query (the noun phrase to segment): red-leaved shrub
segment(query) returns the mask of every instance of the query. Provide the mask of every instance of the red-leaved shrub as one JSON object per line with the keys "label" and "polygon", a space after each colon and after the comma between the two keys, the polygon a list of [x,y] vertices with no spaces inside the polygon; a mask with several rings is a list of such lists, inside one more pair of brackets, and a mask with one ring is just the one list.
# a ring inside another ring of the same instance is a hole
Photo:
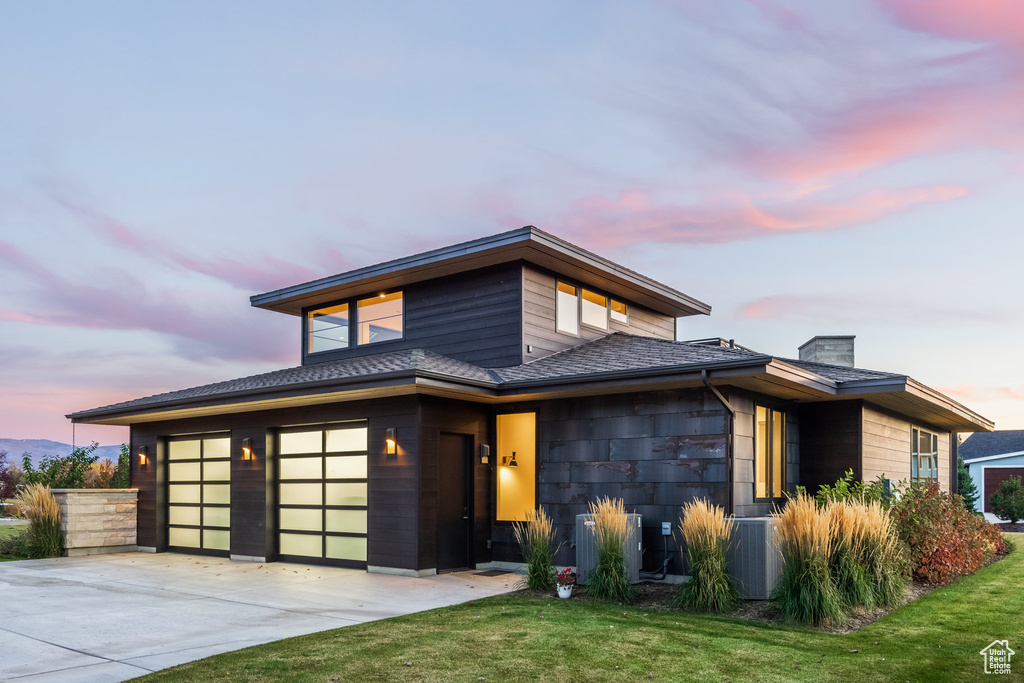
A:
{"label": "red-leaved shrub", "polygon": [[915,576],[933,583],[945,583],[957,577],[978,570],[995,553],[1006,553],[1006,547],[999,530],[993,525],[966,509],[961,498],[939,490],[937,485],[911,485],[893,508],[899,537],[906,545]]}

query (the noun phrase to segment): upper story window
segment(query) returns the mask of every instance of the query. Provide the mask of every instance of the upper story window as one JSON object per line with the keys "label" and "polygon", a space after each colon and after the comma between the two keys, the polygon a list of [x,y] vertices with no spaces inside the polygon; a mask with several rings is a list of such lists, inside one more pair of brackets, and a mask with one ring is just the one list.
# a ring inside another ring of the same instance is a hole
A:
{"label": "upper story window", "polygon": [[609,330],[609,321],[628,324],[628,310],[626,304],[594,291],[559,281],[557,285],[556,304],[556,331],[578,336],[580,324],[603,330]]}
{"label": "upper story window", "polygon": [[579,334],[579,308],[578,287],[558,281],[556,300],[556,331],[575,335]]}
{"label": "upper story window", "polygon": [[307,311],[307,354],[344,349],[354,346],[394,340],[403,338],[404,325],[403,293],[399,291]]}
{"label": "upper story window", "polygon": [[920,429],[912,429],[911,478],[912,483],[933,483],[938,481],[938,436]]}

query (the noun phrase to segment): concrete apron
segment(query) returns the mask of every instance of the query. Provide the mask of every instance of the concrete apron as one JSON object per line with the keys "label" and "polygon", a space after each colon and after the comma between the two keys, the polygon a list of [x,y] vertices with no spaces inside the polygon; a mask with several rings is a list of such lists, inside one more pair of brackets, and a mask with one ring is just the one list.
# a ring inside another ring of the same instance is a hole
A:
{"label": "concrete apron", "polygon": [[0,623],[0,681],[119,681],[215,654],[285,638],[463,602],[512,591],[518,578],[514,573],[493,577],[478,576],[472,571],[417,578],[372,574],[357,570],[279,563],[261,564],[178,554],[120,554],[0,563],[0,601],[5,617]]}

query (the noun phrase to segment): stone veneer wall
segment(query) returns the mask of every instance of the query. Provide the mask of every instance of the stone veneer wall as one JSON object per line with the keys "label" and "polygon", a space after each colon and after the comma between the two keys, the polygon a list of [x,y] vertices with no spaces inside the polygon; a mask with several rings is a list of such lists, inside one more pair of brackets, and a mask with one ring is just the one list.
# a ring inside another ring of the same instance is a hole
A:
{"label": "stone veneer wall", "polygon": [[62,516],[62,529],[65,535],[65,556],[75,556],[137,551],[137,515],[138,489],[54,489],[52,492],[61,510]]}

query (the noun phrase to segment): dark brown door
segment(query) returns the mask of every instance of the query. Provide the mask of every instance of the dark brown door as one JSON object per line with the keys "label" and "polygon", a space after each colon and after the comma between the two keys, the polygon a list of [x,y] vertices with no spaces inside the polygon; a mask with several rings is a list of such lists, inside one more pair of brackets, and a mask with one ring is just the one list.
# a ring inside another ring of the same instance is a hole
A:
{"label": "dark brown door", "polygon": [[1012,477],[1020,477],[1024,482],[1024,468],[998,467],[988,467],[984,469],[984,488],[985,494],[984,511],[989,513],[993,512],[990,500],[991,495],[997,491],[1001,486],[1002,482]]}
{"label": "dark brown door", "polygon": [[440,437],[437,533],[437,570],[443,571],[467,568],[469,564],[470,494],[467,476],[470,443],[467,436],[441,433]]}

